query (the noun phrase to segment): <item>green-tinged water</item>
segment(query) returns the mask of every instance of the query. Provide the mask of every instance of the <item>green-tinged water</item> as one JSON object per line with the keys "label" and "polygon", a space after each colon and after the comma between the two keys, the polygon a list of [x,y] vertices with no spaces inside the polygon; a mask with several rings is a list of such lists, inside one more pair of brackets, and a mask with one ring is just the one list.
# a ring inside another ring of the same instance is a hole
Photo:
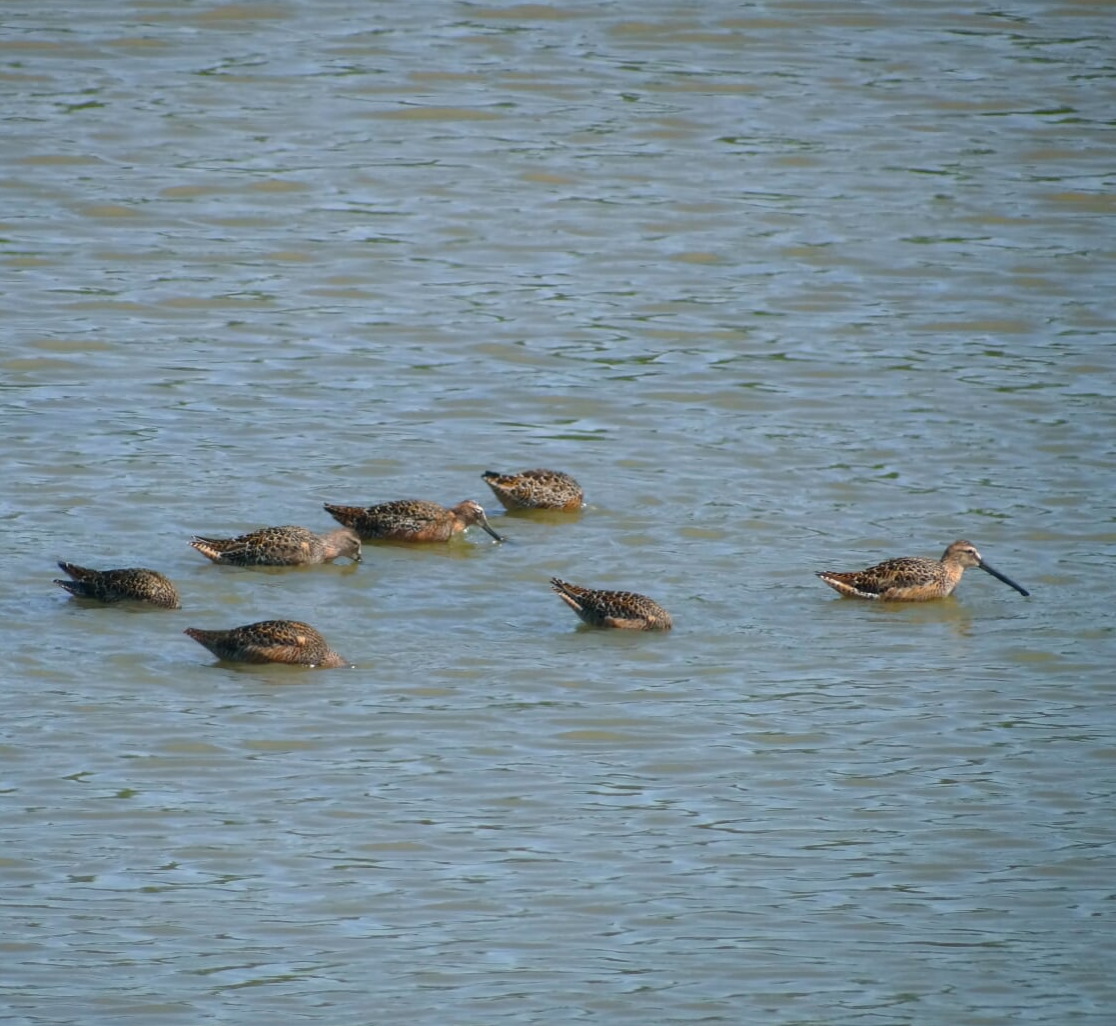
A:
{"label": "green-tinged water", "polygon": [[[0,584],[4,655],[0,739],[0,1019],[30,1026],[259,1026],[778,1024],[785,1026],[1107,1026],[1116,998],[1112,974],[1116,764],[1111,566],[1116,555],[1116,333],[1112,306],[1115,29],[1102,4],[1044,2],[968,11],[905,3],[609,3],[577,5],[16,1],[3,6],[0,173],[0,514],[8,566]],[[364,563],[263,572],[210,565],[187,542],[272,525],[336,526],[321,507],[410,497],[484,503],[504,545],[477,530],[445,546],[366,545]],[[813,576],[903,555],[935,555],[961,537],[1032,593],[1028,599],[973,569],[950,600],[909,606],[844,601]],[[219,665],[183,632],[274,618],[310,621],[356,668],[328,671]],[[52,584],[59,558],[93,567],[152,566],[182,593],[181,611],[87,606]],[[650,594],[675,617],[665,635],[587,629],[548,587],[550,577]],[[572,472],[588,494],[581,514],[504,515],[479,475],[539,466]]]}

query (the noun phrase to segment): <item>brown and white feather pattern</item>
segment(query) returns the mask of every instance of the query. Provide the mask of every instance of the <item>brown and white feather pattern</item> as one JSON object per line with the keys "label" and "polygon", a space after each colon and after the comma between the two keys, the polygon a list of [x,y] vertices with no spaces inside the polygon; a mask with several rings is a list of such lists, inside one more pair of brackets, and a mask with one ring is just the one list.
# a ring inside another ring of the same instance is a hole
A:
{"label": "brown and white feather pattern", "polygon": [[959,583],[966,568],[979,567],[1024,595],[1030,594],[1014,581],[985,562],[971,542],[959,539],[948,547],[940,560],[923,557],[902,557],[888,560],[859,571],[845,572],[823,571],[815,575],[845,597],[889,601],[926,601],[944,598],[951,594]]}
{"label": "brown and white feather pattern", "polygon": [[552,588],[578,615],[585,622],[593,626],[639,630],[669,630],[673,627],[671,615],[659,604],[646,596],[628,591],[590,589],[552,578],[551,582]]}
{"label": "brown and white feather pattern", "polygon": [[474,525],[479,526],[497,541],[504,540],[489,525],[484,509],[474,500],[465,500],[450,509],[428,500],[402,499],[365,507],[324,504],[325,510],[338,522],[354,530],[364,540],[389,540],[411,542],[444,542]]}
{"label": "brown and white feather pattern", "polygon": [[319,535],[302,526],[286,525],[264,528],[229,539],[194,537],[189,544],[214,562],[240,566],[289,566],[319,564],[343,557],[361,561],[361,541],[355,531],[344,527]]}
{"label": "brown and white feather pattern", "polygon": [[165,608],[175,609],[180,608],[180,596],[175,586],[164,574],[145,568],[126,568],[103,570],[90,569],[62,561],[57,564],[72,580],[56,579],[54,582],[75,596],[107,603],[126,601],[142,602]]}
{"label": "brown and white feather pattern", "polygon": [[324,637],[313,627],[303,622],[286,620],[269,620],[224,630],[207,630],[188,628],[183,632],[202,645],[220,659],[234,662],[295,664],[323,668],[333,668],[349,665],[347,660],[331,649]]}
{"label": "brown and white feather pattern", "polygon": [[572,512],[579,510],[584,503],[584,491],[573,477],[563,472],[540,468],[506,474],[486,470],[482,477],[506,509],[548,509]]}

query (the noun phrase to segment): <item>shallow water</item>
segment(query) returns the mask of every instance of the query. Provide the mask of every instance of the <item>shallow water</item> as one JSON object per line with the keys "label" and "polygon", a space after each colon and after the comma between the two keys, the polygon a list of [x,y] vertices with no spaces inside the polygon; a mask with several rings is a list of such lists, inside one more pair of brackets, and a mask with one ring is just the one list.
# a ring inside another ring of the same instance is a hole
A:
{"label": "shallow water", "polygon": [[[1040,4],[943,18],[934,5],[825,3],[553,6],[101,3],[93,23],[70,2],[10,3],[5,41],[0,457],[8,469],[0,504],[10,567],[0,586],[6,628],[0,1008],[24,1023],[487,1023],[1107,1023],[1113,1003],[1113,633],[1114,327],[1111,309],[1113,29],[1100,4]],[[504,546],[477,531],[446,546],[366,545],[364,564],[265,572],[211,566],[185,542],[278,523],[333,527],[320,505],[409,497],[485,503]],[[972,569],[951,600],[910,606],[844,602],[812,576],[904,554],[934,555],[961,536],[1033,593],[1028,599]],[[275,617],[308,619],[355,665],[341,672],[219,665],[180,631]],[[153,565],[178,583],[182,611],[88,607],[51,585],[57,558],[97,567]],[[587,630],[547,587],[553,577],[650,593],[675,616],[669,635]],[[588,492],[581,515],[502,515],[479,474],[535,466],[569,470]]]}

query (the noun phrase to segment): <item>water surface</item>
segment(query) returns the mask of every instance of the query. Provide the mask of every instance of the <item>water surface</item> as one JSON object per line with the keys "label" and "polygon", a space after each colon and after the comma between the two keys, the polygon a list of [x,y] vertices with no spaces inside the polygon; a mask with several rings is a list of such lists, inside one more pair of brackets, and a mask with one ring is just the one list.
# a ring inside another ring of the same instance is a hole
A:
{"label": "water surface", "polygon": [[[8,4],[4,41],[2,421],[5,653],[2,1005],[13,1023],[397,1023],[1108,1023],[1113,989],[1113,525],[1112,26],[1101,5],[1038,3],[944,15],[936,5],[836,3],[546,5],[112,2]],[[321,503],[369,503],[404,497],[482,501],[507,544],[473,536],[439,547],[367,546],[364,564],[267,573],[210,566],[186,541],[288,522],[329,529]],[[1025,599],[975,569],[944,603],[902,607],[843,601],[812,576],[897,555],[934,555],[962,536],[1033,593]],[[308,619],[355,665],[345,672],[219,665],[181,631],[275,617]],[[52,585],[55,560],[162,569],[183,593],[181,612],[87,607]],[[650,593],[675,616],[669,636],[590,631],[547,589],[553,577]],[[580,516],[501,515],[479,474],[534,466],[567,469],[588,492]]]}

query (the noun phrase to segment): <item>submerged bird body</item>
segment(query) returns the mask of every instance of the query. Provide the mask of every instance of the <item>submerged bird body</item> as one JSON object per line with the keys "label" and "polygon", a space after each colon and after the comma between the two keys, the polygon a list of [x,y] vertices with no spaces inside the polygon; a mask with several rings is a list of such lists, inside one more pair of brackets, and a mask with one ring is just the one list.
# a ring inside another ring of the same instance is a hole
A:
{"label": "submerged bird body", "polygon": [[552,588],[578,615],[585,622],[593,626],[640,630],[671,630],[672,618],[664,608],[650,598],[633,592],[590,589],[568,583],[553,577],[551,581]]}
{"label": "submerged bird body", "polygon": [[220,659],[233,662],[264,663],[273,662],[331,668],[349,665],[347,660],[331,649],[325,639],[316,629],[302,622],[285,620],[272,620],[259,622],[227,630],[205,630],[189,627],[183,632],[202,645]]}
{"label": "submerged bird body", "polygon": [[550,509],[571,512],[579,510],[584,502],[584,491],[574,478],[562,472],[540,468],[503,475],[493,471],[486,471],[482,477],[506,509]]}
{"label": "submerged bird body", "polygon": [[446,542],[455,534],[462,532],[474,524],[478,525],[497,541],[504,540],[490,527],[484,509],[473,500],[466,500],[451,508],[447,508],[431,501],[403,499],[366,507],[345,506],[324,504],[324,509],[340,523],[352,529],[364,540],[389,540],[411,542]]}
{"label": "submerged bird body", "polygon": [[180,607],[179,595],[173,583],[164,575],[156,571],[144,568],[128,568],[104,570],[94,570],[63,561],[57,564],[72,580],[55,579],[56,583],[76,597],[92,599],[106,603],[129,601],[143,602],[165,608],[175,609]]}
{"label": "submerged bird body", "polygon": [[340,557],[347,557],[355,561],[361,561],[361,542],[355,531],[345,527],[320,535],[300,526],[287,525],[265,528],[230,539],[193,538],[189,544],[214,562],[242,566],[289,566],[324,563]]}
{"label": "submerged bird body", "polygon": [[979,567],[1025,596],[1030,594],[1015,582],[986,563],[971,542],[959,539],[948,547],[940,560],[921,557],[903,557],[889,560],[860,571],[848,572],[818,571],[817,577],[844,596],[872,600],[899,601],[926,601],[947,597],[957,586],[966,568]]}

